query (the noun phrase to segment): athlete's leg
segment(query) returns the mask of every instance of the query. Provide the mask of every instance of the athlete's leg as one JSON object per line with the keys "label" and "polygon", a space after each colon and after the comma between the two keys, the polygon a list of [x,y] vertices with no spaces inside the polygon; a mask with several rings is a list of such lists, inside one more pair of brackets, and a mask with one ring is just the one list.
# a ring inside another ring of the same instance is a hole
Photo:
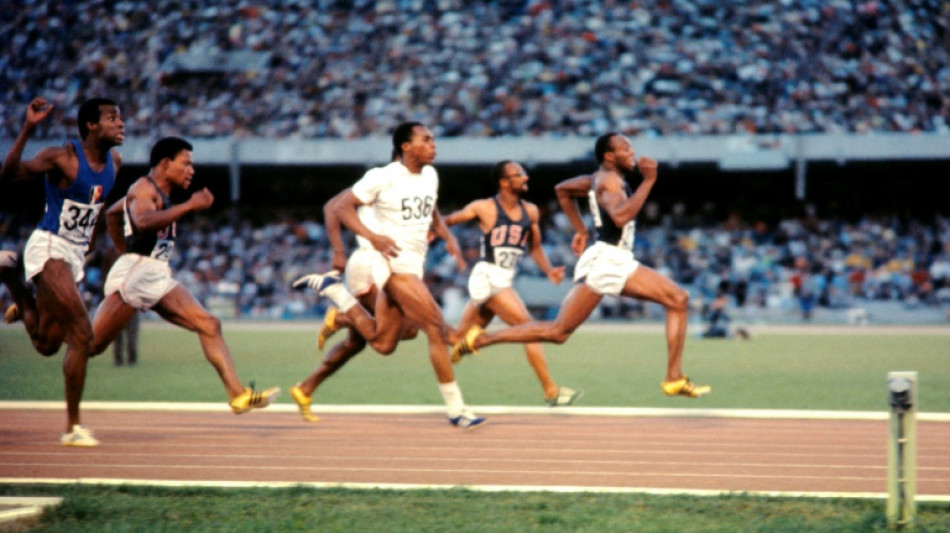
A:
{"label": "athlete's leg", "polygon": [[[95,315],[93,323],[93,340],[92,355],[97,355],[103,352],[116,339],[138,310],[124,302],[118,291],[116,291],[106,297],[100,305]],[[116,362],[121,362],[121,356],[116,356]]]}
{"label": "athlete's leg", "polygon": [[[447,342],[448,329],[440,308],[428,289],[420,279],[410,274],[399,274],[393,273],[386,285],[384,290],[409,320],[419,325],[420,329],[426,334],[428,340],[430,360],[439,383],[449,383],[454,382],[454,374],[449,357]],[[401,323],[396,323],[394,327],[401,330]]]}
{"label": "athlete's leg", "polygon": [[[14,300],[21,318],[35,348],[41,355],[48,356],[56,354],[59,350],[65,338],[66,333],[60,322],[51,316],[52,308],[48,312],[38,302],[39,294],[35,297],[22,279],[22,260],[16,267],[0,269],[0,281],[6,285]],[[48,267],[55,271],[63,270],[67,272],[65,279],[76,291],[71,269],[68,264],[60,260],[49,260],[44,266],[44,272]],[[57,307],[54,301],[50,306]],[[50,278],[61,274],[54,274]],[[39,273],[37,278],[43,274]]]}
{"label": "athlete's leg", "polygon": [[603,298],[583,283],[577,283],[570,291],[563,302],[555,321],[533,321],[525,323],[493,333],[483,333],[474,339],[474,348],[500,343],[550,342],[559,344],[565,342],[574,331],[586,320]]}
{"label": "athlete's leg", "polygon": [[153,308],[161,317],[171,323],[198,334],[206,358],[216,370],[231,400],[244,393],[244,389],[237,375],[230,352],[223,339],[220,320],[212,315],[195,299],[193,295],[179,284],[157,303]]}
{"label": "athlete's leg", "polygon": [[674,381],[682,378],[681,363],[687,328],[689,294],[670,279],[645,265],[641,264],[633,274],[627,278],[621,295],[644,299],[663,305],[666,310],[666,333],[668,349],[668,361],[665,381]]}
{"label": "athlete's leg", "polygon": [[[531,321],[531,317],[524,303],[514,290],[509,287],[495,295],[483,305],[491,310],[505,323],[513,326],[527,323]],[[558,386],[550,375],[543,349],[539,342],[529,342],[524,345],[527,358],[541,385],[546,399],[556,398],[558,394]]]}
{"label": "athlete's leg", "polygon": [[[91,355],[92,343],[92,330],[87,310],[74,280],[71,267],[64,260],[52,259],[45,263],[43,270],[33,278],[37,290],[36,303],[41,312],[40,329],[47,323],[58,323],[65,333],[67,348],[63,364],[65,391],[67,406],[67,422],[66,431],[70,432],[73,425],[81,424],[80,417],[80,404],[84,388],[88,360]],[[33,344],[43,337],[42,332],[38,332]]]}
{"label": "athlete's leg", "polygon": [[321,383],[341,368],[353,357],[362,351],[366,345],[366,341],[352,329],[348,329],[347,338],[333,346],[326,355],[317,369],[304,380],[297,385],[304,393],[308,397],[312,396]]}

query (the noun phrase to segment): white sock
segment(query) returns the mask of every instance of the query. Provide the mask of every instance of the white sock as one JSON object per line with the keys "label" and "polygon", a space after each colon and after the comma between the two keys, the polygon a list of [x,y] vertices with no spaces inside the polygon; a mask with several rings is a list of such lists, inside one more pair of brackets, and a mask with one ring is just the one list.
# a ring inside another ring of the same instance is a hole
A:
{"label": "white sock", "polygon": [[344,313],[358,303],[356,299],[348,290],[343,283],[339,283],[327,288],[324,292],[324,296],[329,299]]}
{"label": "white sock", "polygon": [[461,391],[456,381],[448,383],[439,383],[439,389],[447,409],[448,418],[454,418],[462,415],[465,410],[464,402]]}

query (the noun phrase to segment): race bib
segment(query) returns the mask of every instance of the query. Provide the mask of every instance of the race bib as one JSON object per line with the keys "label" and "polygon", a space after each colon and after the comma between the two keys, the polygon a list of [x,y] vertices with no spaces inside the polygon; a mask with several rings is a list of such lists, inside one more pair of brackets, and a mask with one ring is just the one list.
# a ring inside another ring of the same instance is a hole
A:
{"label": "race bib", "polygon": [[494,248],[494,264],[502,268],[510,270],[515,268],[523,254],[523,249],[519,248]]}
{"label": "race bib", "polygon": [[60,215],[58,235],[75,243],[88,243],[92,235],[102,203],[92,204],[83,204],[70,199],[64,199]]}

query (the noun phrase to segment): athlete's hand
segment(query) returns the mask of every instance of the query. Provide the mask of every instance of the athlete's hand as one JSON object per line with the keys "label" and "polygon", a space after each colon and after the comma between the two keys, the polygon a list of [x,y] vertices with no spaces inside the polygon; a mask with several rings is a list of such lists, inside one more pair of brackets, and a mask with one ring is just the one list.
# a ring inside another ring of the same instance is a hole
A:
{"label": "athlete's hand", "polygon": [[459,271],[461,272],[467,269],[468,265],[463,255],[456,239],[453,238],[446,241],[446,250],[455,260]]}
{"label": "athlete's hand", "polygon": [[30,103],[27,109],[25,127],[30,128],[34,127],[46,118],[53,109],[53,105],[48,103],[43,97],[35,97]]}
{"label": "athlete's hand", "polygon": [[549,280],[556,285],[559,285],[563,280],[565,276],[565,270],[566,270],[564,266],[560,266],[551,269],[547,274]]}
{"label": "athlete's hand", "polygon": [[200,190],[193,193],[188,202],[190,205],[192,211],[198,211],[210,208],[214,200],[213,194],[206,188]]}
{"label": "athlete's hand", "polygon": [[401,249],[396,244],[394,240],[386,236],[377,234],[373,237],[370,240],[375,249],[385,255],[391,257],[396,257]]}
{"label": "athlete's hand", "polygon": [[655,181],[657,177],[658,162],[651,158],[645,157],[641,157],[638,162],[638,166],[641,174],[646,181]]}
{"label": "athlete's hand", "polygon": [[571,247],[576,256],[580,256],[586,248],[588,243],[589,238],[589,234],[585,231],[586,232],[578,232],[573,236]]}

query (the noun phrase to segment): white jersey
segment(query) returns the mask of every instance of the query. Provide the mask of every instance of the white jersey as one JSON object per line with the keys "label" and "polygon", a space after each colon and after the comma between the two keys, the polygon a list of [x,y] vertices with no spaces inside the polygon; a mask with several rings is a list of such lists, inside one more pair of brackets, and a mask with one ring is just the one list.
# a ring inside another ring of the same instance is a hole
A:
{"label": "white jersey", "polygon": [[428,248],[427,234],[432,222],[438,194],[438,174],[432,166],[425,166],[419,174],[413,174],[400,162],[393,162],[385,166],[374,168],[366,172],[362,178],[353,185],[352,190],[354,194],[362,203],[373,206],[377,225],[376,232],[392,239],[403,252],[424,256]]}
{"label": "white jersey", "polygon": [[[358,219],[371,231],[378,234],[378,224],[373,206],[363,205],[357,208]],[[357,234],[356,239],[358,248],[362,249],[375,250],[369,240]]]}

